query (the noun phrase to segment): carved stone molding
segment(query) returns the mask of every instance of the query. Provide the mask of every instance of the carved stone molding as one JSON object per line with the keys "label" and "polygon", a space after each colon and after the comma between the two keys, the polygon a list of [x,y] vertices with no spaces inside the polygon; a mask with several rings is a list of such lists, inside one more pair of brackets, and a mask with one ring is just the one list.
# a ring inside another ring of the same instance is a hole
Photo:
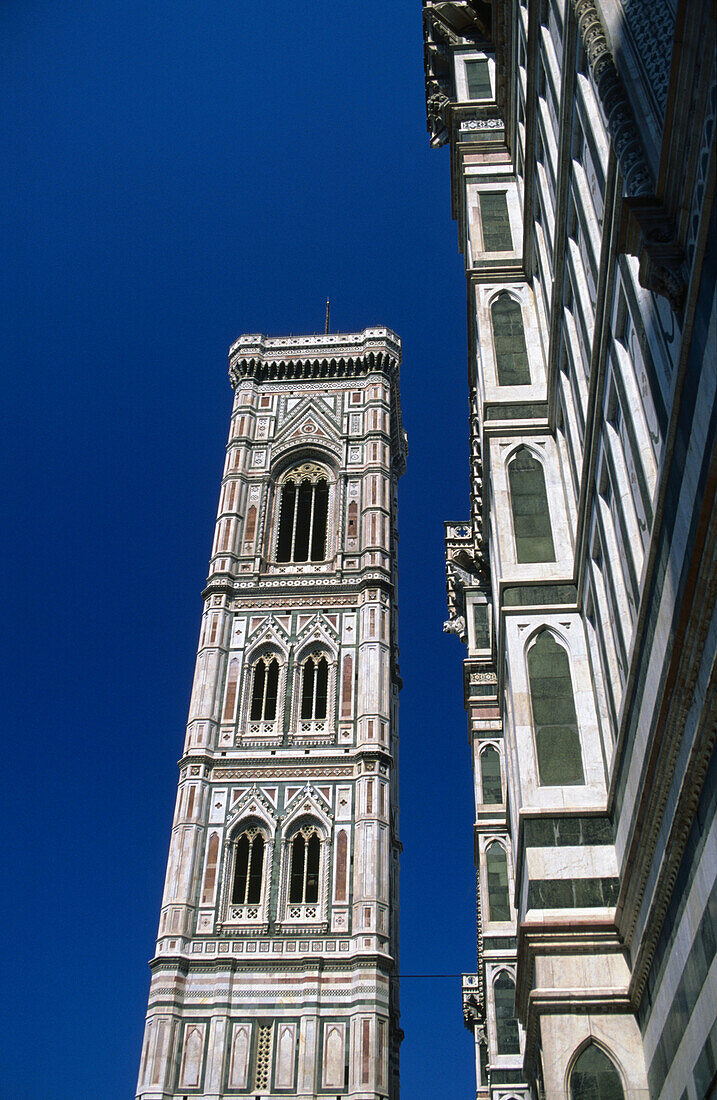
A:
{"label": "carved stone molding", "polygon": [[623,179],[627,199],[620,241],[621,249],[640,258],[640,282],[647,289],[666,298],[673,309],[680,309],[684,300],[685,281],[681,271],[683,254],[676,241],[674,230],[664,206],[655,196],[655,182],[648,166],[642,142],[624,86],[616,67],[602,22],[594,0],[571,0],[595,85],[603,108]]}
{"label": "carved stone molding", "polygon": [[628,196],[650,195],[654,193],[654,184],[646,160],[642,144],[627,96],[613,59],[599,13],[593,0],[572,0],[573,6],[593,77],[605,112]]}

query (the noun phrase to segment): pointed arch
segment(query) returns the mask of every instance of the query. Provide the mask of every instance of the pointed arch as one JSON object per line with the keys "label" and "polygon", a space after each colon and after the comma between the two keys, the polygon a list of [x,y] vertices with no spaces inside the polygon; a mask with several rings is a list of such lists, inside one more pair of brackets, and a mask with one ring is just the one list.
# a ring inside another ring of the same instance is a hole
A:
{"label": "pointed arch", "polygon": [[315,463],[305,462],[283,474],[279,486],[279,515],[276,548],[276,561],[280,563],[322,562],[326,559],[330,485],[328,473]]}
{"label": "pointed arch", "polygon": [[521,564],[556,561],[544,470],[541,461],[525,446],[521,446],[512,454],[507,467],[517,562]]}
{"label": "pointed arch", "polygon": [[235,905],[259,904],[262,897],[264,877],[266,841],[259,828],[249,826],[240,833],[235,842],[235,853],[232,886],[231,903]]}
{"label": "pointed arch", "polygon": [[180,1088],[199,1088],[200,1081],[203,1046],[203,1032],[198,1025],[186,1025],[185,1040],[180,1081]]}
{"label": "pointed arch", "polygon": [[250,1042],[251,1024],[240,1023],[235,1025],[231,1051],[231,1060],[228,1086],[235,1088],[246,1088],[248,1079],[248,1069],[250,1050]]}
{"label": "pointed arch", "polygon": [[324,720],[327,716],[328,709],[329,663],[325,654],[320,652],[309,652],[301,666],[301,686],[300,719],[305,720]]}
{"label": "pointed arch", "polygon": [[498,749],[493,745],[488,745],[480,752],[480,766],[482,799],[483,805],[497,805],[503,802],[500,755]]}
{"label": "pointed arch", "polygon": [[277,715],[279,676],[280,665],[277,657],[270,652],[258,658],[253,667],[249,721],[275,722]]}
{"label": "pointed arch", "polygon": [[497,839],[489,842],[485,849],[488,895],[488,901],[489,921],[504,922],[510,921],[512,916],[509,892],[507,854],[502,844]]}
{"label": "pointed arch", "polygon": [[540,784],[546,786],[581,785],[585,783],[581,746],[568,651],[546,627],[535,635],[527,653],[528,674],[539,779]]}
{"label": "pointed arch", "polygon": [[515,982],[513,977],[507,970],[501,970],[493,982],[493,992],[496,1026],[497,1050],[499,1054],[520,1054],[520,1045],[517,1020],[515,1014]]}
{"label": "pointed arch", "polygon": [[619,1072],[615,1064],[602,1047],[591,1038],[580,1050],[569,1071],[570,1100],[625,1100],[625,1094]]}
{"label": "pointed arch", "polygon": [[521,304],[506,291],[501,291],[493,301],[490,308],[497,377],[500,386],[523,386],[531,384],[530,370],[525,336]]}

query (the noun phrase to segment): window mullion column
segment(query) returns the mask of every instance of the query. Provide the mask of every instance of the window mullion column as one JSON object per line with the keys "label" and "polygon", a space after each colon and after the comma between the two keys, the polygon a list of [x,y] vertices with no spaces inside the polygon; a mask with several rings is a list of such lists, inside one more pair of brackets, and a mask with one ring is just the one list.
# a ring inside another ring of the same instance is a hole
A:
{"label": "window mullion column", "polygon": [[310,562],[313,560],[312,555],[312,544],[315,508],[315,501],[316,483],[311,483],[311,500],[310,511],[309,530],[307,556],[307,560]]}
{"label": "window mullion column", "polygon": [[289,561],[293,562],[295,553],[295,544],[299,506],[301,483],[297,483],[296,488],[294,502],[294,508],[292,524],[291,549]]}
{"label": "window mullion column", "polygon": [[269,665],[265,663],[265,674],[264,678],[262,702],[261,713],[261,721],[265,721],[266,709],[266,704],[269,676]]}
{"label": "window mullion column", "polygon": [[317,672],[318,668],[317,664],[312,657],[313,668],[312,689],[311,716],[312,720],[316,720],[316,709],[317,687]]}

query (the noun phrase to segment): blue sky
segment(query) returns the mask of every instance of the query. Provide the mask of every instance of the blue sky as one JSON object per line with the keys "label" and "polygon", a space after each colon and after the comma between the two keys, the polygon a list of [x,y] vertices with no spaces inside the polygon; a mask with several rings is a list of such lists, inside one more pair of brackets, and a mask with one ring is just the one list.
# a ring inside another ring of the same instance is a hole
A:
{"label": "blue sky", "polygon": [[232,2],[25,2],[3,6],[0,40],[1,140],[6,165],[0,181],[5,416],[0,440],[7,477],[3,545],[7,578],[5,835],[6,947],[2,1093],[13,1098],[122,1100],[133,1095],[181,749],[231,401],[225,354],[240,332],[297,333],[322,331],[326,295],[331,295],[334,331],[386,323],[403,339],[402,400],[411,453],[400,491],[401,752],[403,1097],[407,1100],[446,1100],[446,1066],[455,1098],[473,1094],[472,1043],[462,1026],[459,981],[410,975],[456,975],[476,964],[470,768],[461,692],[461,645],[441,631],[446,612],[441,523],[467,516],[467,400],[463,269],[450,212],[448,151],[430,151],[425,130],[420,2],[266,5]]}

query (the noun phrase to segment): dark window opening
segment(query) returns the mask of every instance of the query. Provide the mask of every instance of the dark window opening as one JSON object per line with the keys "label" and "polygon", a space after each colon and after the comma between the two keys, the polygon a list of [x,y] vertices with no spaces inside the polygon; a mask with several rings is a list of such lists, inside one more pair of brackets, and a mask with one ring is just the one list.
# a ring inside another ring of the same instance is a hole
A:
{"label": "dark window opening", "polygon": [[297,483],[291,478],[284,483],[281,491],[279,528],[277,544],[277,562],[290,562],[323,561],[325,557],[329,490],[328,482],[323,477],[315,481],[305,477]]}
{"label": "dark window opening", "polygon": [[232,904],[256,904],[260,902],[263,873],[264,851],[264,840],[259,832],[243,833],[237,843],[236,848],[234,880],[232,894]]}
{"label": "dark window opening", "polygon": [[324,719],[327,715],[328,685],[328,663],[325,657],[312,655],[305,662],[303,668],[301,714],[301,719]]}
{"label": "dark window opening", "polygon": [[289,898],[290,903],[316,903],[318,899],[320,859],[320,841],[316,832],[312,831],[306,839],[302,833],[296,836],[291,845],[290,879]]}
{"label": "dark window opening", "polygon": [[279,668],[278,662],[275,657],[268,661],[262,658],[257,662],[254,672],[250,713],[250,721],[274,721],[276,717],[278,688]]}

